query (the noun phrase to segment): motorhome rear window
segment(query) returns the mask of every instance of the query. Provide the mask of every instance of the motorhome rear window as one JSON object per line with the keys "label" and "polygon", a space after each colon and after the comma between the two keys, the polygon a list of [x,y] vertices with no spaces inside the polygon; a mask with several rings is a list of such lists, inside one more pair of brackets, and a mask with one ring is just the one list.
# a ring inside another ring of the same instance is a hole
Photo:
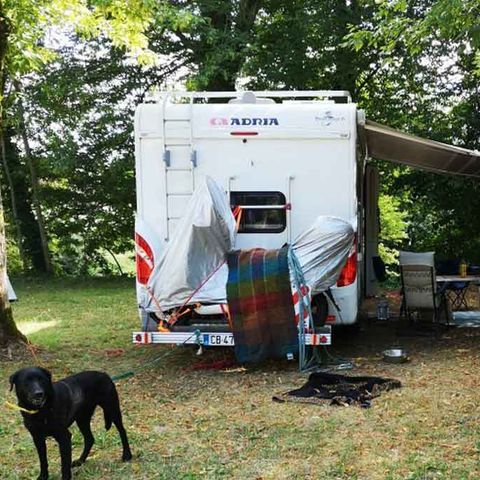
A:
{"label": "motorhome rear window", "polygon": [[241,216],[238,233],[279,233],[284,231],[286,227],[286,212],[285,208],[286,200],[284,193],[272,191],[232,191],[230,194],[230,203],[233,210],[236,207],[241,207],[241,214],[237,208],[236,214]]}

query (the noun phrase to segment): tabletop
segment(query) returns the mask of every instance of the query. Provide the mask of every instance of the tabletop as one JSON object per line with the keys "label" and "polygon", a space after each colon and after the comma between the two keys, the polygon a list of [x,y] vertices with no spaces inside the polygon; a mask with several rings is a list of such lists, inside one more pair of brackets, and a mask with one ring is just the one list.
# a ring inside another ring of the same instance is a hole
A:
{"label": "tabletop", "polygon": [[468,275],[464,277],[461,276],[457,274],[458,275],[436,275],[436,281],[441,283],[442,282],[466,282],[471,283],[476,282],[480,283],[480,275]]}

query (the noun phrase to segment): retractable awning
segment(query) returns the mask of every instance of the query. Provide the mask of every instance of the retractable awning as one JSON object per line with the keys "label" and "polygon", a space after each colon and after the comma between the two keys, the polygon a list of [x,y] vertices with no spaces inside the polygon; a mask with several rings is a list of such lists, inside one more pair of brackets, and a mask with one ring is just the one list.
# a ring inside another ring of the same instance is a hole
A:
{"label": "retractable awning", "polygon": [[383,125],[367,120],[365,126],[367,147],[369,156],[376,158],[410,166],[411,167],[436,172],[476,177],[480,177],[480,152],[453,146],[407,134]]}

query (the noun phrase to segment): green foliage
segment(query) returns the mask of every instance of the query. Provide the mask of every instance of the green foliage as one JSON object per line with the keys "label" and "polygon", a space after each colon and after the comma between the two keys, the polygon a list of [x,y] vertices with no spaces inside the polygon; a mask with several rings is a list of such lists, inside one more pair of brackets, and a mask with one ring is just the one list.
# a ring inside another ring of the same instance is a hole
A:
{"label": "green foliage", "polygon": [[54,261],[59,272],[74,274],[102,272],[112,272],[112,265],[100,251],[107,249],[114,255],[132,249],[135,194],[134,173],[133,117],[135,107],[147,88],[158,77],[154,70],[145,73],[135,65],[129,64],[125,56],[107,40],[83,42],[74,38],[74,47],[60,52],[58,60],[43,70],[41,75],[32,78],[23,99],[29,113],[31,127],[29,133],[38,167],[42,198]]}
{"label": "green foliage", "polygon": [[47,44],[46,35],[59,25],[69,25],[79,33],[89,38],[104,35],[111,39],[115,46],[128,49],[129,53],[144,62],[152,62],[156,57],[148,48],[148,40],[145,33],[152,21],[158,3],[152,0],[101,0],[86,2],[82,0],[5,0],[1,8],[9,25],[7,57],[6,58],[6,68],[10,76],[14,77],[38,70],[46,63],[54,59],[55,53]]}
{"label": "green foliage", "polygon": [[201,0],[189,2],[172,2],[161,8],[152,35],[151,49],[168,53],[170,57],[182,63],[190,71],[185,81],[188,88],[198,90],[233,90],[246,58],[250,55],[256,39],[253,30],[255,22],[262,8],[269,2],[254,0]]}
{"label": "green foliage", "polygon": [[[132,248],[133,219],[135,195],[132,121],[134,109],[151,86],[160,83],[163,79],[188,62],[202,64],[201,73],[192,80],[193,84],[220,89],[230,82],[238,72],[237,60],[231,52],[218,55],[220,44],[224,45],[228,38],[237,46],[236,33],[243,29],[248,30],[248,20],[253,21],[257,7],[246,2],[231,2],[222,6],[217,2],[204,1],[199,6],[159,4],[156,13],[157,29],[150,31],[151,48],[155,55],[170,55],[172,60],[168,67],[159,68],[152,66],[141,68],[124,54],[111,34],[112,41],[105,39],[84,41],[79,36],[70,36],[67,47],[56,51],[56,59],[34,75],[30,75],[22,100],[29,115],[29,137],[31,141],[40,180],[42,201],[45,213],[50,245],[58,272],[73,274],[108,272],[119,267],[107,259]],[[81,20],[79,29],[84,35],[97,33],[95,23],[86,23]],[[171,38],[174,32],[181,37],[183,44],[179,46]],[[223,74],[224,62],[231,62],[233,66]],[[189,47],[196,44],[210,46],[204,50]],[[230,25],[230,31],[222,33],[221,24]],[[177,50],[184,54],[186,58],[174,59]],[[203,12],[203,17],[196,16],[197,6]],[[15,113],[15,98],[10,112]],[[188,30],[188,38],[182,36]],[[79,11],[78,19],[84,18]]]}
{"label": "green foliage", "polygon": [[[54,49],[56,34],[63,41],[68,31],[74,30],[91,41],[95,37],[110,38],[108,49],[116,49],[115,57],[121,65],[127,64],[123,49],[139,63],[153,63],[157,56],[148,48],[148,40],[145,33],[163,4],[149,0],[102,0],[87,2],[80,0],[7,0],[0,3],[0,68],[2,129],[6,123],[18,130],[18,136],[22,135],[23,112],[18,120],[18,99],[11,93],[12,87],[29,73],[39,72],[28,79],[30,90],[28,113],[33,127],[26,133],[30,142],[39,138],[31,160],[42,184],[43,208],[47,210],[48,229],[52,235],[50,245],[63,271],[79,273],[88,270],[90,265],[102,265],[101,269],[108,272],[110,265],[98,251],[102,247],[113,251],[119,248],[126,249],[130,242],[123,225],[132,226],[133,206],[133,183],[131,122],[120,125],[126,112],[117,109],[120,101],[126,109],[125,98],[101,102],[103,78],[90,85],[79,61],[75,66],[77,76],[70,75],[62,90],[39,80],[45,78],[52,80],[51,72],[45,66],[57,58],[56,69],[70,59]],[[89,51],[93,58],[99,59],[101,53]],[[69,97],[70,103],[60,103],[62,98]],[[36,181],[31,177],[32,189],[36,187]],[[99,87],[90,95],[92,85]],[[84,142],[90,134],[92,143]],[[4,98],[4,91],[9,92],[8,98]],[[131,69],[135,70],[134,63],[130,63]],[[18,193],[11,188],[14,197]],[[78,122],[83,115],[84,123]],[[105,122],[98,122],[100,116]]]}
{"label": "green foliage", "polygon": [[379,200],[380,225],[379,244],[379,253],[392,274],[392,267],[398,264],[398,251],[402,246],[407,238],[407,212],[401,210],[401,200],[389,195],[380,195]]}
{"label": "green foliage", "polygon": [[[367,80],[359,91],[358,102],[365,110],[369,118],[420,136],[473,149],[480,148],[480,107],[478,87],[478,48],[473,39],[480,6],[478,2],[418,0],[412,2],[396,1],[379,3],[370,21],[353,27],[344,44],[357,51],[359,55],[376,53],[376,62],[360,76]],[[480,262],[480,219],[475,212],[479,209],[478,182],[460,177],[442,176],[381,163],[382,169],[382,192],[398,199],[402,211],[408,212],[408,230],[409,248],[416,250],[434,250],[438,257],[458,258],[464,256],[471,262]]]}
{"label": "green foliage", "polygon": [[[369,118],[421,136],[470,148],[480,148],[480,105],[478,88],[479,4],[476,0],[351,1],[203,0],[188,2],[158,2],[151,0],[54,1],[9,0],[5,2],[12,27],[7,65],[12,75],[23,75],[27,87],[23,98],[30,121],[29,132],[38,168],[50,242],[59,269],[70,273],[108,271],[113,267],[104,259],[130,249],[134,206],[132,118],[134,107],[151,87],[183,79],[189,89],[230,90],[240,81],[249,88],[320,89],[348,89]],[[394,263],[394,251],[406,241],[401,232],[407,231],[409,249],[434,249],[439,256],[465,256],[470,261],[480,261],[480,218],[475,215],[480,205],[476,182],[429,174],[378,162],[382,172],[382,254],[389,265]],[[46,31],[62,22],[69,27],[60,34],[65,47],[52,50],[53,43],[44,41]],[[10,122],[15,114],[15,99],[9,96]]]}
{"label": "green foliage", "polygon": [[31,0],[4,0],[2,7],[2,13],[4,13],[9,28],[8,39],[8,47],[5,67],[12,75],[21,75],[33,70],[37,70],[46,62],[53,59],[53,52],[44,46],[44,38],[46,31],[56,16],[52,1],[48,0],[33,1]]}
{"label": "green foliage", "polygon": [[19,275],[23,273],[23,265],[21,260],[19,251],[18,246],[14,240],[14,232],[12,232],[8,225],[6,226],[7,236],[6,254],[7,260],[7,271],[9,276],[14,275]]}
{"label": "green foliage", "polygon": [[247,59],[242,73],[250,78],[249,87],[256,88],[313,89],[334,89],[349,90],[355,97],[357,90],[357,78],[362,73],[375,58],[367,51],[360,57],[349,49],[342,46],[343,36],[348,33],[349,25],[358,25],[368,21],[372,14],[372,8],[368,4],[362,5],[355,1],[349,2],[330,0],[321,2],[310,0],[296,0],[292,2],[266,2],[263,14],[258,17],[255,27],[255,40],[251,45],[251,54]]}
{"label": "green foliage", "polygon": [[416,55],[426,49],[428,45],[439,46],[437,42],[454,42],[459,50],[471,50],[475,58],[476,68],[476,73],[480,75],[480,30],[478,20],[480,16],[480,3],[476,0],[428,0],[407,2],[406,0],[383,0],[378,3],[378,7],[370,25],[352,26],[351,32],[346,38],[347,43],[358,51],[366,47],[379,48],[382,52],[390,55],[395,54],[398,48],[405,47],[410,54]]}

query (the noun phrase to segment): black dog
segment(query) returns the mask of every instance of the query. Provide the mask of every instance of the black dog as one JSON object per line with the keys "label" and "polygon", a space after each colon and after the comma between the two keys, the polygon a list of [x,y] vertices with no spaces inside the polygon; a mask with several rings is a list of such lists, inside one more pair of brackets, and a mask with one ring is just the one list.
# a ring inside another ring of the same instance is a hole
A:
{"label": "black dog", "polygon": [[[71,467],[84,463],[95,441],[89,425],[95,409],[98,405],[103,409],[106,429],[110,428],[113,422],[119,432],[123,448],[122,461],[129,461],[132,457],[126,433],[123,425],[118,395],[114,384],[109,376],[103,372],[89,371],[83,372],[52,383],[50,372],[42,368],[32,367],[19,370],[10,377],[10,390],[15,385],[19,406],[28,411],[22,411],[25,426],[32,435],[39,456],[41,472],[37,480],[46,480],[48,476],[48,466],[46,450],[46,437],[51,436],[58,442],[61,456],[62,480],[71,480]],[[79,459],[72,463],[71,434],[68,429],[74,421],[76,422],[84,438],[84,449]]]}

